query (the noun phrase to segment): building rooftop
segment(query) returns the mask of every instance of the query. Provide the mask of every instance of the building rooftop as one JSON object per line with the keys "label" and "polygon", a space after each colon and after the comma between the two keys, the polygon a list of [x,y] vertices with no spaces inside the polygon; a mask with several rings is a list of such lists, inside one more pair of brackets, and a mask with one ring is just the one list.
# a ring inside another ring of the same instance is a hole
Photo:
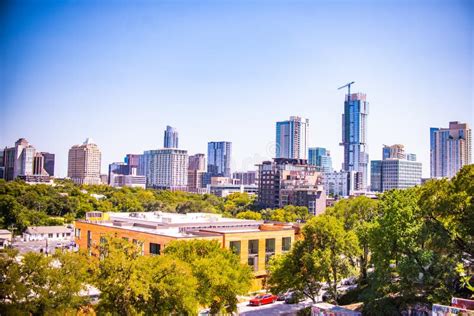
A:
{"label": "building rooftop", "polygon": [[57,233],[70,233],[73,229],[66,226],[31,226],[26,229],[25,233],[28,234],[38,234]]}
{"label": "building rooftop", "polygon": [[[99,225],[153,234],[179,238],[186,238],[206,235],[211,236],[218,235],[224,233],[234,233],[257,232],[264,223],[264,221],[249,220],[223,217],[221,214],[205,213],[191,213],[183,214],[160,212],[136,212],[132,213],[126,212],[110,212],[103,218],[107,220],[85,220],[88,222]],[[276,229],[282,230],[285,229],[292,229],[291,226],[286,227],[280,226]]]}

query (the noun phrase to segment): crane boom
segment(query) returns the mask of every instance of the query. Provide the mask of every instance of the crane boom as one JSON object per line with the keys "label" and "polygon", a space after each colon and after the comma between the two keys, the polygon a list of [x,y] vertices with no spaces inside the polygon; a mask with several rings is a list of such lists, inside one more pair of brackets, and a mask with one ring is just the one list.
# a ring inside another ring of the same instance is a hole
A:
{"label": "crane boom", "polygon": [[350,102],[351,93],[350,95],[350,89],[351,85],[355,83],[355,81],[353,81],[351,82],[346,84],[338,88],[338,90],[342,89],[343,88],[348,87],[348,96]]}

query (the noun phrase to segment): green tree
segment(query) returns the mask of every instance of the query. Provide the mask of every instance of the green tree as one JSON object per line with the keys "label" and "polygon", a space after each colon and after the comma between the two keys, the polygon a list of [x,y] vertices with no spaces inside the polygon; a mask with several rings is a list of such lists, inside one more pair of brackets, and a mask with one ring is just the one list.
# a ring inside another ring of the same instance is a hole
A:
{"label": "green tree", "polygon": [[240,263],[240,258],[227,249],[222,248],[220,244],[216,241],[198,240],[192,240],[188,241],[172,241],[165,249],[165,255],[179,259],[190,264],[194,275],[198,281],[197,297],[201,305],[210,306],[212,314],[217,313],[224,309],[228,312],[232,312],[236,310],[237,306],[237,295],[246,293],[249,289],[252,278],[252,274],[249,267]]}
{"label": "green tree", "polygon": [[0,307],[8,314],[31,314],[35,315],[54,314],[63,314],[67,312],[75,312],[86,303],[86,299],[79,294],[85,287],[88,277],[87,270],[88,266],[86,257],[79,253],[57,253],[50,257],[31,252],[24,255],[20,262],[16,258],[18,253],[14,250],[9,250],[0,256],[0,280]]}
{"label": "green tree", "polygon": [[332,207],[327,209],[326,214],[334,216],[343,221],[345,229],[354,231],[357,235],[360,247],[362,250],[359,258],[360,278],[361,283],[367,282],[367,273],[369,262],[369,256],[370,252],[369,245],[369,231],[380,214],[377,200],[372,199],[365,196],[360,196],[353,198],[340,200]]}
{"label": "green tree", "polygon": [[261,220],[262,219],[262,215],[260,213],[248,210],[249,211],[244,211],[237,214],[236,218],[241,219],[257,220]]}

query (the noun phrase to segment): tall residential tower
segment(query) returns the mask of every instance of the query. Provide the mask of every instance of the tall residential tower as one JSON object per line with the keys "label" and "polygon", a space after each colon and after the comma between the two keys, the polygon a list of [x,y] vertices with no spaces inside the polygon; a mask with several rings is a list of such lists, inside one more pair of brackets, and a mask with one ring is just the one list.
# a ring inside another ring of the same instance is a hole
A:
{"label": "tall residential tower", "polygon": [[167,126],[165,131],[164,132],[164,148],[178,148],[178,131],[174,128],[170,126]]}
{"label": "tall residential tower", "polygon": [[449,128],[430,128],[430,154],[431,176],[432,178],[441,177],[453,177],[463,166],[471,163],[472,141],[472,135],[471,130],[467,123],[461,123],[457,121],[449,122]]}
{"label": "tall residential tower", "polygon": [[232,142],[221,141],[219,142],[208,142],[208,154],[207,171],[211,177],[231,177],[231,169],[230,165],[231,161],[231,154]]}
{"label": "tall residential tower", "polygon": [[276,123],[276,151],[275,156],[276,158],[299,159],[306,159],[307,151],[307,138],[309,126],[309,120],[296,116],[291,116],[289,120]]}
{"label": "tall residential tower", "polygon": [[343,171],[354,171],[357,173],[356,177],[358,178],[357,183],[356,190],[365,190],[367,187],[367,168],[369,160],[367,150],[367,118],[369,110],[369,104],[366,100],[366,95],[362,93],[349,94],[351,93],[345,95],[344,110],[344,114],[342,114],[342,140],[341,144],[344,148],[344,154]]}

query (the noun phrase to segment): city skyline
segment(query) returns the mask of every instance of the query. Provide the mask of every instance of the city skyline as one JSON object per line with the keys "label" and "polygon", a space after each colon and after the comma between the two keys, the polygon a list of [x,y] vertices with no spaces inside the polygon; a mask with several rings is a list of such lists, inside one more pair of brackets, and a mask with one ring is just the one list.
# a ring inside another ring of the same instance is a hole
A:
{"label": "city skyline", "polygon": [[[472,5],[469,1],[447,2],[423,1],[415,4],[388,2],[368,8],[368,3],[332,4],[320,1],[315,3],[203,4],[202,11],[190,4],[170,4],[133,6],[122,4],[113,8],[99,3],[83,4],[13,5],[6,16],[2,32],[0,70],[0,146],[6,147],[22,136],[42,150],[56,154],[55,176],[66,177],[68,148],[88,137],[94,138],[102,152],[101,172],[105,174],[109,163],[122,160],[127,153],[139,153],[161,147],[163,129],[169,124],[180,131],[180,147],[192,154],[206,152],[207,142],[216,139],[233,142],[232,171],[255,170],[254,164],[274,157],[274,126],[277,121],[295,115],[310,119],[311,125],[307,147],[324,147],[331,151],[334,170],[341,169],[342,157],[340,121],[345,93],[336,89],[347,82],[356,81],[351,91],[365,93],[370,104],[368,123],[368,151],[370,160],[381,160],[381,145],[401,143],[423,163],[423,177],[429,177],[429,132],[431,127],[445,126],[450,121],[461,121],[473,126],[473,98]],[[358,15],[359,24],[351,23],[351,15]],[[31,23],[21,23],[27,17]]]}

